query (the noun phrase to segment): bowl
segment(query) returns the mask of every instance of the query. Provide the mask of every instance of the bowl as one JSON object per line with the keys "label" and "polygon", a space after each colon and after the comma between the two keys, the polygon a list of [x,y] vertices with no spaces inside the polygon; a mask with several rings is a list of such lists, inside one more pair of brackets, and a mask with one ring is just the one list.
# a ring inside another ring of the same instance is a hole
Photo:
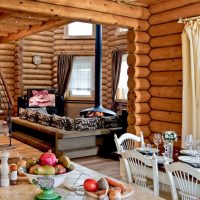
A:
{"label": "bowl", "polygon": [[71,170],[67,172],[67,173],[55,175],[37,175],[26,173],[24,173],[28,178],[30,182],[34,184],[35,186],[39,187],[42,191],[42,192],[35,196],[35,200],[60,200],[61,198],[61,196],[57,193],[53,191],[53,189],[61,185],[65,180],[69,173],[73,171],[74,170]]}
{"label": "bowl", "polygon": [[28,177],[29,181],[37,186],[40,186],[38,185],[37,185],[35,181],[36,181],[41,178],[41,177],[45,179],[49,179],[50,182],[51,178],[53,180],[52,187],[55,188],[59,186],[63,183],[65,179],[71,171],[68,172],[63,174],[53,175],[37,175],[25,173],[26,176]]}

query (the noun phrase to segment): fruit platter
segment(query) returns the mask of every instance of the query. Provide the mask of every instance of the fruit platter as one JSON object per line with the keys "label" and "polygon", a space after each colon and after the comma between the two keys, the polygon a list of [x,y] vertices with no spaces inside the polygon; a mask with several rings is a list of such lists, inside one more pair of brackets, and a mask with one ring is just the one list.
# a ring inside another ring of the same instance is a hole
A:
{"label": "fruit platter", "polygon": [[63,155],[57,158],[56,155],[49,150],[48,152],[42,153],[40,157],[38,158],[35,157],[29,158],[25,160],[20,159],[18,163],[18,173],[20,176],[24,176],[24,175],[28,177],[29,181],[38,187],[43,190],[43,191],[34,198],[37,200],[57,200],[61,199],[60,195],[52,190],[62,184],[66,177],[67,177],[68,173],[74,170],[74,166],[72,165],[70,160],[69,157]]}
{"label": "fruit platter", "polygon": [[132,186],[117,180],[109,177],[104,177],[98,180],[98,181],[94,179],[86,179],[83,184],[85,191],[85,192],[87,195],[96,199],[103,200],[120,200],[129,197],[133,192]]}

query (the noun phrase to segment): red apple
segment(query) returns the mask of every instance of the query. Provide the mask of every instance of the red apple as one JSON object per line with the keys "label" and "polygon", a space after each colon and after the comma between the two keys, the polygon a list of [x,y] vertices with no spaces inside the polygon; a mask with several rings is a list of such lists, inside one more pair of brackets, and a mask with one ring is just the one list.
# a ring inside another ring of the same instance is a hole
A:
{"label": "red apple", "polygon": [[85,180],[83,186],[84,184],[84,189],[87,191],[92,192],[96,192],[98,189],[98,184],[96,180],[94,179],[87,179]]}
{"label": "red apple", "polygon": [[61,174],[66,173],[66,169],[63,165],[59,164],[58,164],[54,167],[55,169],[55,173],[57,174]]}

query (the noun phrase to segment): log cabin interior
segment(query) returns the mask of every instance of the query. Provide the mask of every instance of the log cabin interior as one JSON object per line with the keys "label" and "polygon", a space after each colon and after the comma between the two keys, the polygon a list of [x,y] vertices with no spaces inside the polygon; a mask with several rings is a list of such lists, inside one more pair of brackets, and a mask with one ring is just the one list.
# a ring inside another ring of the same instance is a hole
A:
{"label": "log cabin interior", "polygon": [[[104,108],[112,110],[121,115],[123,108],[127,110],[127,132],[139,135],[143,131],[146,144],[153,143],[153,134],[169,130],[176,131],[179,140],[173,144],[181,148],[181,140],[183,134],[182,123],[191,123],[195,118],[189,117],[183,118],[183,111],[189,114],[183,106],[187,106],[187,99],[183,102],[183,54],[188,45],[183,44],[183,38],[184,28],[190,20],[194,22],[199,20],[200,10],[200,0],[88,0],[84,1],[78,0],[73,1],[67,0],[0,0],[0,56],[1,94],[1,119],[6,120],[8,115],[14,117],[18,116],[19,106],[24,106],[27,95],[27,90],[34,89],[53,89],[62,90],[63,99],[58,102],[60,108],[63,100],[64,115],[73,118],[79,118],[81,110],[94,106],[94,88],[95,82],[94,77],[94,64],[92,64],[91,72],[93,80],[86,80],[90,82],[89,95],[83,96],[71,95],[81,89],[77,85],[67,81],[68,89],[59,89],[58,58],[63,55],[73,55],[73,61],[94,63],[95,51],[95,35],[88,37],[71,37],[69,33],[70,25],[76,22],[82,22],[94,25],[92,29],[95,33],[95,24],[101,25],[102,29],[102,75],[101,79],[102,103]],[[113,80],[117,72],[113,76],[113,52],[122,52],[122,62],[127,62],[128,67],[121,65],[122,80],[127,75],[127,99],[119,99],[115,98],[116,93],[113,93]],[[194,129],[188,125],[183,125],[187,130],[191,134]],[[195,138],[200,139],[200,133],[195,131]],[[75,91],[70,91],[70,87]]]}

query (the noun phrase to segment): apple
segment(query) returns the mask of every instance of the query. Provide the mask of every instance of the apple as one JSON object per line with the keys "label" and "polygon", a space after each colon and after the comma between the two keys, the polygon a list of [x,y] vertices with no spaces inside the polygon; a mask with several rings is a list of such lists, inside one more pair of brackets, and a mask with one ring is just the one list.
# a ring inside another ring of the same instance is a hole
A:
{"label": "apple", "polygon": [[9,167],[10,171],[17,171],[18,170],[18,166],[14,163],[10,164]]}
{"label": "apple", "polygon": [[54,167],[55,169],[55,173],[57,174],[61,174],[66,173],[66,169],[63,165],[59,164],[58,164]]}
{"label": "apple", "polygon": [[96,192],[98,189],[98,184],[96,180],[94,179],[87,179],[85,180],[83,185],[85,190],[91,192]]}

